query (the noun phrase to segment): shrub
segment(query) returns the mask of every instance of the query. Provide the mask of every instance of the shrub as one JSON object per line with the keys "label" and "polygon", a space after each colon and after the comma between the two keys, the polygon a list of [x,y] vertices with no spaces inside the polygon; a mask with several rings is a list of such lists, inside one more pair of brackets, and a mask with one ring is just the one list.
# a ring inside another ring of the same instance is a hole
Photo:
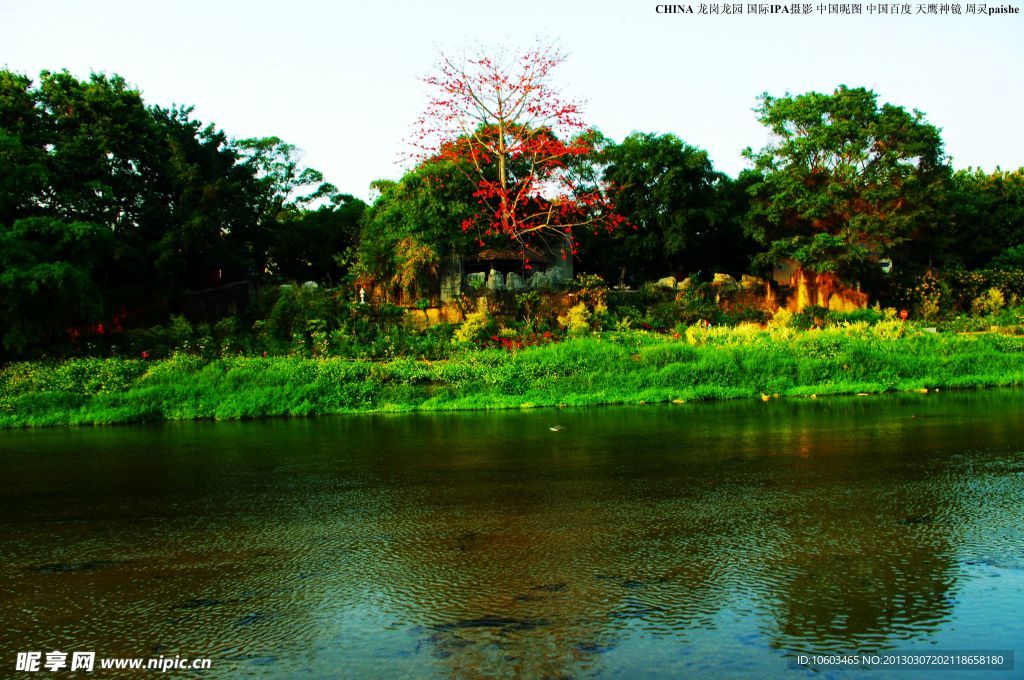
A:
{"label": "shrub", "polygon": [[217,342],[220,356],[224,356],[234,354],[241,350],[241,344],[238,338],[238,320],[234,317],[227,317],[217,322],[213,328],[213,335]]}
{"label": "shrub", "polygon": [[515,294],[515,301],[517,317],[527,321],[531,320],[540,308],[541,302],[541,297],[539,292],[535,290],[529,290],[521,292]]}
{"label": "shrub", "polygon": [[610,313],[607,306],[604,302],[599,302],[595,304],[593,311],[592,322],[595,330],[610,329],[614,323],[614,319]]}
{"label": "shrub", "polygon": [[990,288],[998,288],[1006,300],[1024,296],[1024,272],[1018,269],[985,269],[970,271],[953,271],[945,274],[944,278],[952,289],[956,291],[956,304],[958,308],[968,311],[975,299],[986,294]]}
{"label": "shrub", "polygon": [[597,275],[580,273],[569,285],[570,290],[576,291],[578,301],[584,304],[593,311],[598,305],[606,305],[607,287],[604,279]]}
{"label": "shrub", "polygon": [[568,310],[566,314],[558,317],[558,322],[566,331],[570,336],[579,336],[589,333],[591,329],[591,324],[592,314],[584,303],[580,302]]}
{"label": "shrub", "polygon": [[703,324],[697,323],[686,328],[685,335],[686,340],[690,345],[697,346],[703,346],[709,343],[710,335],[709,329]]}
{"label": "shrub", "polygon": [[793,315],[793,327],[799,330],[808,330],[814,328],[823,328],[825,324],[825,318],[829,312],[826,308],[815,305],[811,305],[806,307]]}
{"label": "shrub", "polygon": [[1019,244],[1005,250],[991,262],[990,267],[995,269],[1010,270],[1024,270],[1024,244]]}
{"label": "shrub", "polygon": [[194,330],[191,324],[184,316],[178,315],[172,316],[168,327],[168,334],[171,344],[174,349],[180,349],[185,348],[192,339],[194,334]]}
{"label": "shrub", "polygon": [[879,308],[869,308],[871,307],[845,312],[829,311],[825,317],[826,325],[839,326],[847,324],[854,324],[859,323],[874,324],[880,321],[883,317],[883,311]]}
{"label": "shrub", "polygon": [[309,335],[312,345],[314,355],[322,357],[328,355],[329,351],[329,335],[327,329],[327,324],[323,319],[315,318],[307,320],[306,325],[306,331]]}
{"label": "shrub", "polygon": [[471,344],[480,344],[484,342],[490,337],[495,334],[496,326],[487,308],[486,298],[480,297],[477,311],[467,314],[463,324],[454,332],[454,341],[458,344],[466,345]]}
{"label": "shrub", "polygon": [[688,324],[692,324],[701,321],[705,321],[718,323],[721,313],[718,306],[710,296],[710,287],[706,284],[696,286],[692,286],[676,296],[675,301],[678,308],[677,321]]}
{"label": "shrub", "polygon": [[880,321],[871,327],[871,332],[875,337],[886,340],[892,340],[902,336],[904,329],[904,323],[900,320],[893,318],[887,318],[884,320]]}
{"label": "shrub", "polygon": [[939,318],[943,312],[952,306],[952,297],[949,285],[933,273],[929,272],[916,279],[914,287],[907,294],[907,299],[919,316],[927,320],[933,320]]}
{"label": "shrub", "polygon": [[974,299],[971,305],[971,309],[974,314],[986,316],[996,313],[1005,306],[1005,299],[1003,294],[997,287],[991,287],[983,294]]}
{"label": "shrub", "polygon": [[775,313],[769,324],[770,328],[781,329],[790,329],[794,328],[795,324],[794,314],[785,308],[779,308]]}

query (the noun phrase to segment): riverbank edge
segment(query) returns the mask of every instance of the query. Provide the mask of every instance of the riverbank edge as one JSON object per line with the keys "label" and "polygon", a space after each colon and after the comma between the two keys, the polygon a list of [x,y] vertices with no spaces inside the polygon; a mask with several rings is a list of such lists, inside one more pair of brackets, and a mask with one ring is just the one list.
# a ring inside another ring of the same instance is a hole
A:
{"label": "riverbank edge", "polygon": [[400,358],[385,362],[356,361],[339,358],[241,357],[206,359],[182,354],[158,362],[129,359],[79,359],[56,363],[25,362],[0,368],[0,429],[121,424],[163,421],[222,420],[431,411],[463,411],[679,403],[732,399],[811,398],[821,396],[1017,387],[1024,386],[1024,337],[995,335],[951,336],[924,334],[888,338],[839,330],[792,335],[718,333],[690,342],[658,336],[636,335],[580,338],[510,353],[503,350],[469,350],[445,360],[428,361]]}

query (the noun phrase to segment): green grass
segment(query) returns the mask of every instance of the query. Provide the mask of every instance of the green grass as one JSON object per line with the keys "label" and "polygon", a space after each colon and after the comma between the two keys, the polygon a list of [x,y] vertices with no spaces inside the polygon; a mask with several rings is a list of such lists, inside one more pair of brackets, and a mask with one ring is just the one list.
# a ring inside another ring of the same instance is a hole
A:
{"label": "green grass", "polygon": [[464,350],[441,362],[398,359],[383,363],[336,358],[240,357],[206,360],[185,354],[150,362],[117,358],[15,363],[0,369],[0,428],[122,423],[160,420],[227,419],[393,411],[519,408],[762,397],[766,395],[799,396],[880,392],[934,388],[967,388],[1024,385],[1024,338],[992,334],[972,335],[914,333],[898,338],[896,326],[854,324],[848,327],[806,332],[753,330],[748,328],[693,330],[680,339],[642,332],[607,333],[508,353],[503,350]]}

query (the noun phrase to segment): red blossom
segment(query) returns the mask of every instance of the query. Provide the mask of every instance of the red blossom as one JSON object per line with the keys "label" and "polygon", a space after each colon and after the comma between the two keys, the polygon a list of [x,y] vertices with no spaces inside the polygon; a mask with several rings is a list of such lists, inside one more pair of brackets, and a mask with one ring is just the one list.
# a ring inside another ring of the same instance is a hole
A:
{"label": "red blossom", "polygon": [[475,185],[476,212],[461,225],[463,231],[476,230],[479,235],[515,240],[523,245],[550,236],[559,237],[574,255],[577,247],[571,231],[574,226],[602,227],[610,232],[624,224],[608,197],[608,187],[580,175],[575,161],[594,152],[595,134],[584,124],[579,103],[565,99],[552,83],[552,73],[566,58],[555,46],[541,44],[518,55],[505,49],[494,55],[478,54],[458,61],[442,53],[435,72],[423,79],[431,93],[411,141],[414,160],[427,163],[451,160]]}

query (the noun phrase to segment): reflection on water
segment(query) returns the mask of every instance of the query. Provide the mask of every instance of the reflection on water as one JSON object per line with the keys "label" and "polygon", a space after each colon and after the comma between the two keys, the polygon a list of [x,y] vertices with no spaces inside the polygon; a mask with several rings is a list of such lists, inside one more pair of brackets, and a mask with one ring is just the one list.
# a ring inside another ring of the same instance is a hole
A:
{"label": "reflection on water", "polygon": [[214,676],[440,675],[617,676],[709,673],[793,678],[784,661],[787,651],[842,652],[893,649],[1010,649],[1024,637],[1024,393],[982,393],[554,411],[416,415],[0,433],[0,621],[0,658],[12,664],[15,651],[94,650],[101,656],[211,656]]}

